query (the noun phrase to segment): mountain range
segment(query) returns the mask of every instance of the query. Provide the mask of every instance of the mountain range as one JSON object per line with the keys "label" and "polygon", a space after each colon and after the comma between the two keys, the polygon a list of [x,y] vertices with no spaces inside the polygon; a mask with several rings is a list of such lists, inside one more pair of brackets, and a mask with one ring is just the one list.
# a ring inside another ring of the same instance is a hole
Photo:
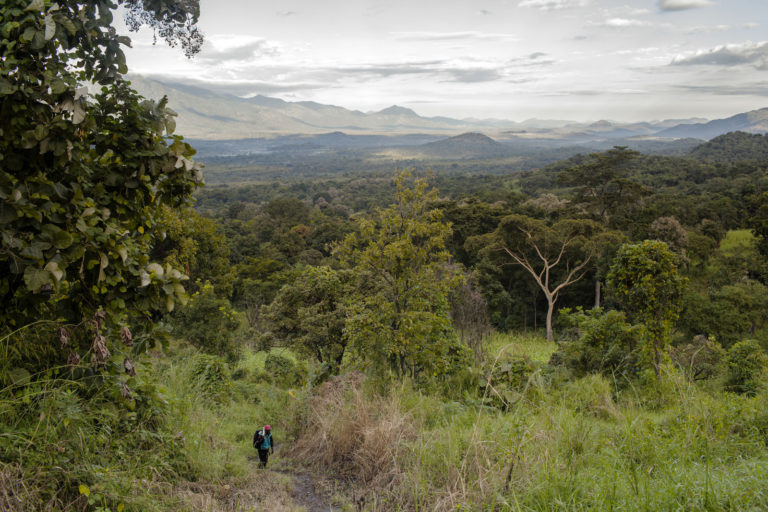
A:
{"label": "mountain range", "polygon": [[291,102],[261,95],[245,98],[206,89],[203,82],[193,84],[168,81],[134,75],[129,77],[134,88],[147,98],[158,99],[167,95],[170,107],[178,113],[177,131],[189,138],[207,140],[230,140],[264,138],[298,134],[315,135],[337,132],[355,136],[366,135],[370,136],[415,134],[448,137],[460,134],[482,132],[502,142],[529,146],[552,147],[576,145],[609,145],[636,142],[693,138],[706,140],[728,132],[765,133],[768,129],[768,108],[738,114],[726,119],[710,120],[700,118],[624,123],[601,120],[590,124],[559,120],[529,119],[521,122],[493,119],[453,119],[446,117],[423,117],[410,109],[395,105],[376,112],[364,112],[309,101]]}

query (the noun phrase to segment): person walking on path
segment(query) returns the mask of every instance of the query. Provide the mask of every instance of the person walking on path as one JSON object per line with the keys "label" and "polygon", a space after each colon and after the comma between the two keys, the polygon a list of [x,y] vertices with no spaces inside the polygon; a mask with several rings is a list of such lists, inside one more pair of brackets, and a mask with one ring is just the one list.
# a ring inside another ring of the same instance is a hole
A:
{"label": "person walking on path", "polygon": [[274,453],[274,442],[272,436],[270,425],[265,425],[263,429],[257,430],[254,434],[253,445],[258,451],[260,462],[260,467],[265,469],[267,464],[270,453]]}

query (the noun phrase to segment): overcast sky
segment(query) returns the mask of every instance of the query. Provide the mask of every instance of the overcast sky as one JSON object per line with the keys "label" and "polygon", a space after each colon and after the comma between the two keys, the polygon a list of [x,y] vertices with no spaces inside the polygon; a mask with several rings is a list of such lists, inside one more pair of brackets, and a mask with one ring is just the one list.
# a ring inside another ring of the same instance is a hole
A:
{"label": "overcast sky", "polygon": [[365,111],[378,110],[394,104],[412,108],[421,115],[432,116],[505,118],[519,121],[529,118],[588,120],[607,119],[624,121],[695,117],[717,118],[768,106],[768,0],[278,0],[201,0],[200,26],[207,39],[203,50],[195,59],[186,59],[180,50],[152,44],[152,32],[130,33],[134,47],[126,51],[131,72],[152,76],[205,82],[208,87],[242,96],[263,94],[291,101],[309,100]]}

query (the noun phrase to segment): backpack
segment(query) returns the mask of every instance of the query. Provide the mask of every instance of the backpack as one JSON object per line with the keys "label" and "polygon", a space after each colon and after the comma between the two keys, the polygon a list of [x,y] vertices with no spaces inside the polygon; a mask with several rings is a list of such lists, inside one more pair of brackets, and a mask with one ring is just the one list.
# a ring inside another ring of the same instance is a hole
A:
{"label": "backpack", "polygon": [[254,433],[253,440],[253,446],[255,449],[259,449],[259,446],[263,443],[265,439],[264,435],[263,430],[258,430]]}

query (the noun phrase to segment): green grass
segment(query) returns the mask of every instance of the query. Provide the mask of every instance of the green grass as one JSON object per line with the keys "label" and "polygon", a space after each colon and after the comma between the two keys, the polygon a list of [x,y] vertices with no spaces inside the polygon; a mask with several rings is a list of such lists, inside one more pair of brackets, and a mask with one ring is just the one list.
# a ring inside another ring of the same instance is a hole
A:
{"label": "green grass", "polygon": [[492,334],[489,338],[486,344],[486,349],[490,359],[492,360],[502,351],[515,355],[525,355],[535,362],[546,363],[558,346],[553,342],[548,342],[540,336],[534,333],[530,334],[516,333],[497,333]]}
{"label": "green grass", "polygon": [[[359,432],[347,424],[351,436],[364,436],[405,416],[412,430],[398,453],[395,475],[386,477],[387,484],[370,491],[369,510],[492,510],[496,511],[603,510],[768,510],[768,448],[768,392],[751,398],[711,390],[688,383],[670,367],[659,384],[652,376],[618,392],[613,383],[601,376],[589,376],[576,381],[548,382],[540,378],[529,384],[533,389],[506,411],[425,395],[408,385],[394,385],[387,395],[397,397],[396,408],[385,407],[375,394],[368,394],[360,407],[378,414],[360,421]],[[489,359],[507,350],[539,362],[546,362],[556,346],[538,337],[498,333],[488,341]],[[374,443],[361,442],[361,447],[341,458],[368,467],[365,457],[372,457]],[[318,413],[331,418],[342,415],[342,411],[326,410]],[[322,469],[330,475],[333,471],[332,464]]]}

